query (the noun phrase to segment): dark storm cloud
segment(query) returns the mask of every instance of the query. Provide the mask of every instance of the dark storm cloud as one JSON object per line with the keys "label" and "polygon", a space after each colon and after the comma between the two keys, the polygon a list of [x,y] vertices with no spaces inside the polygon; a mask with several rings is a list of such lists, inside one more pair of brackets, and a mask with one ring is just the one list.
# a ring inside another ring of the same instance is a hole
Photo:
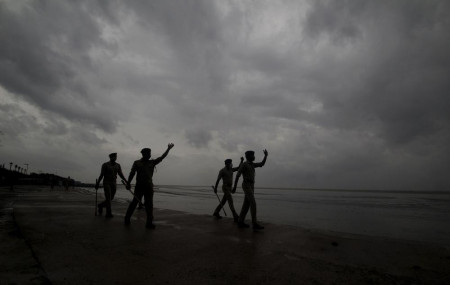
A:
{"label": "dark storm cloud", "polygon": [[[84,143],[90,145],[97,145],[106,142],[91,131],[77,125],[70,125],[69,121],[63,120],[52,113],[41,113],[36,116],[28,109],[23,108],[20,104],[12,103],[8,104],[0,104],[0,112],[8,119],[0,121],[0,128],[11,143],[20,141],[24,143],[34,144],[44,142],[50,146],[58,145],[62,141],[69,140],[71,144],[76,143]],[[44,133],[45,138],[41,139],[38,138]]]}
{"label": "dark storm cloud", "polygon": [[[297,161],[288,167],[277,165],[279,181],[292,181],[289,183],[323,186],[330,185],[380,185],[377,187],[429,187],[445,187],[446,183],[442,177],[442,169],[448,169],[450,152],[447,146],[450,141],[449,112],[450,97],[446,96],[449,91],[450,57],[447,50],[450,45],[450,8],[447,1],[312,1],[303,23],[303,31],[290,36],[303,39],[298,44],[294,44],[287,50],[275,42],[268,46],[261,45],[245,51],[237,51],[243,70],[257,71],[263,79],[257,86],[251,86],[241,93],[240,101],[246,106],[246,113],[257,118],[251,121],[255,132],[277,133],[277,127],[286,128],[286,137],[298,144],[285,143],[286,153],[281,154],[280,161]],[[302,127],[316,128],[318,132],[311,133]],[[258,121],[268,123],[259,127]],[[265,120],[269,117],[275,120]]]}
{"label": "dark storm cloud", "polygon": [[[185,135],[187,142],[196,147],[205,147],[211,139],[210,131],[214,129],[213,125],[219,121],[217,110],[224,95],[228,90],[230,71],[225,59],[227,54],[223,52],[224,45],[221,26],[215,3],[210,1],[184,1],[180,2],[160,1],[138,1],[128,7],[139,16],[140,24],[158,34],[164,41],[170,51],[171,59],[165,64],[168,80],[164,81],[163,91],[159,95],[163,94],[165,98],[174,109],[172,113],[160,114],[158,120],[164,120],[169,127],[173,130],[181,129]],[[150,93],[158,94],[157,90],[150,88]]]}
{"label": "dark storm cloud", "polygon": [[[380,135],[392,144],[404,144],[422,136],[428,136],[441,132],[450,118],[448,111],[450,104],[450,98],[446,95],[450,89],[450,83],[447,79],[450,69],[450,59],[447,50],[450,45],[450,4],[446,1],[327,1],[314,1],[313,6],[305,23],[307,34],[314,39],[327,36],[333,40],[335,45],[345,45],[345,39],[352,38],[352,44],[357,47],[361,43],[368,45],[355,68],[337,79],[345,83],[351,80],[353,87],[346,90],[335,90],[348,93],[341,99],[342,94],[322,94],[325,110],[331,114],[339,111],[341,122],[349,115],[365,124],[371,119],[378,120],[381,124]],[[330,84],[338,85],[338,81]]]}
{"label": "dark storm cloud", "polygon": [[367,1],[312,1],[313,6],[305,22],[305,32],[314,37],[319,37],[324,33],[330,36],[333,41],[339,42],[359,36],[361,36],[361,31],[359,28],[359,21],[358,17],[364,12],[366,6],[370,6]]}
{"label": "dark storm cloud", "polygon": [[195,147],[205,147],[212,138],[212,137],[211,133],[206,130],[200,129],[187,129],[185,133],[185,135],[188,141],[188,143]]}
{"label": "dark storm cloud", "polygon": [[450,162],[449,74],[450,70],[450,2],[446,1],[208,1],[143,1],[30,1],[25,4],[0,4],[0,38],[5,39],[0,46],[0,85],[12,94],[39,107],[40,114],[9,102],[0,106],[0,111],[12,119],[1,125],[3,146],[14,141],[8,137],[14,125],[37,140],[37,129],[55,137],[54,145],[70,138],[74,148],[94,147],[83,161],[90,161],[99,155],[95,145],[113,149],[119,145],[134,154],[130,146],[151,143],[161,137],[180,140],[176,144],[180,153],[175,166],[184,169],[199,159],[189,152],[201,153],[204,169],[192,169],[196,174],[185,172],[185,177],[195,176],[199,181],[215,161],[224,162],[219,156],[238,158],[248,149],[255,149],[259,161],[264,147],[269,149],[269,162],[258,179],[263,184],[278,186],[442,189],[450,185],[445,173]]}
{"label": "dark storm cloud", "polygon": [[[289,172],[291,179],[303,171],[312,184],[318,185],[326,180],[357,185],[365,180],[374,185],[377,179],[371,179],[370,171],[377,167],[385,167],[392,170],[421,159],[414,142],[435,137],[448,138],[448,91],[449,57],[446,51],[450,41],[449,4],[443,1],[311,1],[300,30],[293,28],[288,37],[301,39],[286,48],[276,41],[260,42],[238,37],[240,30],[249,35],[260,28],[248,12],[240,10],[239,5],[230,5],[231,14],[238,15],[233,23],[220,23],[214,11],[218,8],[209,2],[182,3],[182,14],[170,4],[161,2],[154,6],[143,4],[138,10],[144,23],[163,34],[177,61],[176,69],[172,71],[183,91],[170,94],[167,98],[177,110],[175,121],[168,122],[174,129],[183,128],[188,142],[197,147],[206,147],[211,140],[210,131],[217,132],[220,145],[230,151],[259,145],[266,137],[283,136],[278,133],[280,128],[285,128],[286,139],[298,141],[288,149],[295,153],[285,157],[301,162]],[[305,137],[296,135],[309,132],[302,128],[306,125],[335,135],[324,137],[314,132],[305,143]],[[429,147],[434,147],[448,154],[440,139],[430,141]],[[270,5],[264,2],[244,9],[271,9]],[[405,185],[410,174],[418,168],[398,174]],[[314,153],[307,164],[310,169],[300,166],[303,159],[309,160],[305,153]],[[246,84],[234,89],[232,77]],[[404,152],[415,158],[410,161],[401,156]],[[391,164],[392,160],[399,160],[399,165]],[[378,178],[389,172],[380,172]]]}
{"label": "dark storm cloud", "polygon": [[60,1],[27,1],[20,4],[15,3],[16,10],[7,2],[0,2],[0,37],[2,41],[0,48],[0,84],[9,91],[23,97],[44,109],[49,110],[69,119],[95,125],[107,131],[113,131],[116,127],[114,119],[106,119],[102,108],[95,108],[96,104],[101,106],[103,102],[97,100],[82,75],[91,72],[94,68],[88,54],[90,49],[109,45],[101,39],[100,21],[107,21],[111,24],[115,22],[114,14],[109,14],[114,10],[104,2],[99,3],[91,1],[80,2]]}
{"label": "dark storm cloud", "polygon": [[0,123],[0,127],[4,134],[10,137],[17,137],[24,133],[34,130],[40,127],[35,116],[29,114],[21,108],[16,104],[0,104],[0,111],[4,119]]}

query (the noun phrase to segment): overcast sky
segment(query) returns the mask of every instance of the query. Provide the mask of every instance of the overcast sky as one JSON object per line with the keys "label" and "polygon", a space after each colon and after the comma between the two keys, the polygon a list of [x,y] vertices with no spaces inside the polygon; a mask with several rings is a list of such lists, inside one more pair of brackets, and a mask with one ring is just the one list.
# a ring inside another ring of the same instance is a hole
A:
{"label": "overcast sky", "polygon": [[50,0],[32,1],[0,0],[0,164],[29,164],[29,172],[49,172],[87,182],[94,182],[110,152],[118,152],[118,159],[127,177],[133,161],[139,159],[142,147],[151,147],[154,157],[161,155],[171,141],[176,145],[158,168],[154,178],[156,184],[213,185],[225,158],[231,158],[236,164],[246,150],[256,150],[256,162],[263,158],[263,149],[270,151],[266,166],[257,170],[256,187],[280,186],[285,187],[434,190],[450,190],[450,1],[415,0],[275,1],[166,1],[72,1]]}

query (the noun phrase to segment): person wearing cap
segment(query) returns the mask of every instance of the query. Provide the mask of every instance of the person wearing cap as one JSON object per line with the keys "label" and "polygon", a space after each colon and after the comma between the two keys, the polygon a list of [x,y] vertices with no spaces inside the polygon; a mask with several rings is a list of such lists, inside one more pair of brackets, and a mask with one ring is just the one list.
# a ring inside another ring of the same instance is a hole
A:
{"label": "person wearing cap", "polygon": [[254,151],[246,151],[245,153],[246,161],[241,164],[237,173],[232,193],[235,193],[240,176],[242,175],[243,177],[242,187],[245,195],[244,201],[239,217],[238,223],[238,227],[243,228],[248,228],[249,224],[245,224],[245,218],[247,213],[250,207],[252,221],[252,225],[254,230],[260,230],[265,228],[258,224],[256,214],[257,213],[256,206],[256,202],[254,196],[255,170],[255,168],[264,166],[268,155],[267,149],[263,149],[264,157],[262,161],[258,163],[254,163],[255,158]]}
{"label": "person wearing cap", "polygon": [[105,200],[98,205],[98,211],[101,216],[104,207],[106,207],[106,218],[113,218],[111,207],[111,202],[115,196],[116,190],[116,185],[117,173],[122,179],[126,180],[122,172],[120,164],[116,163],[117,157],[117,152],[109,154],[110,161],[103,164],[101,168],[101,172],[94,189],[98,189],[100,183],[103,178],[103,186],[104,190]]}
{"label": "person wearing cap", "polygon": [[222,185],[222,190],[224,195],[221,201],[215,210],[213,216],[218,219],[222,218],[219,213],[222,208],[226,203],[228,201],[229,206],[234,218],[234,222],[238,222],[239,217],[234,208],[232,194],[231,194],[233,179],[233,172],[237,171],[243,162],[243,156],[241,159],[239,166],[233,169],[232,159],[225,159],[225,167],[220,170],[214,188],[214,192],[217,193],[217,188],[221,178],[223,182]]}
{"label": "person wearing cap", "polygon": [[141,150],[142,158],[134,162],[127,181],[127,190],[131,189],[131,183],[136,173],[136,178],[135,195],[138,199],[134,198],[130,204],[127,210],[124,221],[126,225],[129,225],[131,217],[139,201],[144,195],[145,201],[144,206],[145,206],[147,217],[146,227],[153,230],[155,227],[153,223],[153,197],[154,193],[153,186],[153,180],[152,180],[155,167],[158,164],[167,156],[170,150],[174,147],[174,143],[169,143],[167,149],[161,157],[151,160],[151,148],[145,148]]}

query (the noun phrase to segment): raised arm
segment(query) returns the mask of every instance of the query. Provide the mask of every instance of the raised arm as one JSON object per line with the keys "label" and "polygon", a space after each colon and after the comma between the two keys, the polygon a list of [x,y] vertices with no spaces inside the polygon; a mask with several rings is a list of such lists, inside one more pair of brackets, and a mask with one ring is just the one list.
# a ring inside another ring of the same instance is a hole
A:
{"label": "raised arm", "polygon": [[242,156],[240,159],[240,165],[239,163],[238,167],[232,168],[233,173],[234,172],[238,170],[242,164],[244,160],[244,159]]}
{"label": "raised arm", "polygon": [[156,164],[160,163],[168,154],[170,150],[174,147],[174,144],[173,143],[169,143],[167,148],[165,152],[164,151],[163,155],[156,159],[155,160]]}
{"label": "raised arm", "polygon": [[260,167],[264,166],[268,155],[268,151],[265,149],[263,150],[264,156],[264,157],[262,161],[258,163],[253,163],[254,167]]}

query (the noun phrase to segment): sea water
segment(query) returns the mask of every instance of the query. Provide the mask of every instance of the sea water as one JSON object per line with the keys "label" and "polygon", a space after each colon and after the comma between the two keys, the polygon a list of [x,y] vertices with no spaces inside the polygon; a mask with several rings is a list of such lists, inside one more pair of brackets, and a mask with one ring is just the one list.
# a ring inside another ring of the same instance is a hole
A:
{"label": "sea water", "polygon": [[[393,238],[450,245],[450,192],[402,191],[350,190],[291,189],[275,188],[255,188],[255,196],[257,204],[257,215],[262,224],[266,222],[271,223],[291,225],[311,229]],[[211,186],[174,186],[160,185],[155,189],[154,202],[154,207],[182,211],[195,214],[211,215],[219,202]],[[117,201],[126,202],[131,201],[132,195],[122,185],[118,185],[116,197]],[[233,196],[235,208],[239,215],[244,198],[243,191],[239,188]],[[225,210],[229,218],[233,216],[227,204]],[[222,198],[221,187],[219,187],[218,194]],[[247,215],[247,222],[251,218],[250,211]],[[87,190],[93,193],[93,188]],[[225,216],[222,210],[221,215]]]}

